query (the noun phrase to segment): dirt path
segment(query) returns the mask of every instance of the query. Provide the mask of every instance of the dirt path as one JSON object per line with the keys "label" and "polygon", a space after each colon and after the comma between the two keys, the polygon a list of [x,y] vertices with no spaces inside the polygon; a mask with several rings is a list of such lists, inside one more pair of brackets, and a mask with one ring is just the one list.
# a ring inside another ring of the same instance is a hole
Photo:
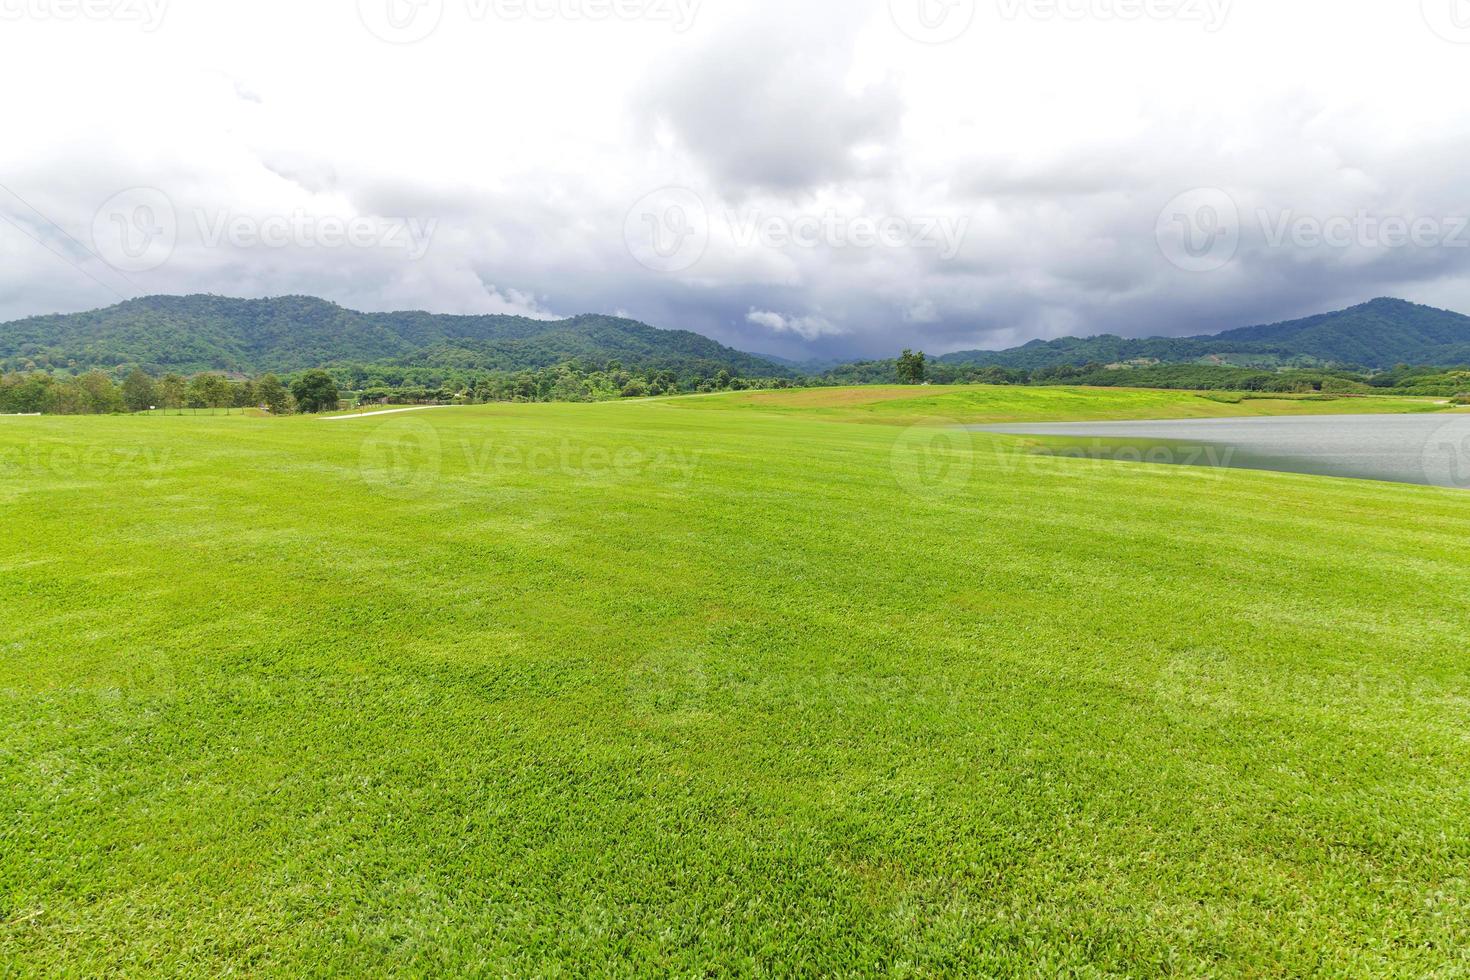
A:
{"label": "dirt path", "polygon": [[392,409],[348,415],[333,416],[322,419],[324,421],[338,421],[396,414],[409,412],[458,407],[445,405],[443,406],[420,406]]}

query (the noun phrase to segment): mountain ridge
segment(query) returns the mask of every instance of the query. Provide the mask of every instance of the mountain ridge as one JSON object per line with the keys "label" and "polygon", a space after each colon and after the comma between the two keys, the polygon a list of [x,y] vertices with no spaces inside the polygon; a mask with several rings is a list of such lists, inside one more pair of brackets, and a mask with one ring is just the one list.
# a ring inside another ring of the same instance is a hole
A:
{"label": "mountain ridge", "polygon": [[1346,309],[1275,323],[1237,328],[1213,334],[1178,337],[1125,338],[1114,335],[1037,340],[1003,351],[959,351],[938,358],[943,363],[1026,369],[1146,360],[1167,363],[1213,362],[1268,367],[1283,365],[1363,367],[1382,371],[1398,364],[1443,365],[1470,363],[1470,316],[1383,296]]}
{"label": "mountain ridge", "polygon": [[82,313],[41,315],[0,324],[0,368],[7,370],[141,367],[152,372],[292,372],[318,367],[370,364],[443,369],[516,371],[541,369],[572,359],[702,375],[724,370],[744,376],[781,376],[791,373],[785,367],[689,331],[661,329],[626,318],[589,313],[553,321],[498,314],[476,315],[436,314],[423,311],[364,313],[315,297],[298,295],[250,299],[205,294],[146,296]]}
{"label": "mountain ridge", "polygon": [[[601,365],[617,360],[627,368],[669,370],[685,376],[712,376],[722,370],[744,377],[786,377],[823,372],[824,364],[742,352],[692,331],[661,329],[627,318],[588,313],[555,321],[508,315],[437,314],[421,311],[363,313],[317,297],[299,295],[246,299],[208,294],[146,296],[82,313],[41,315],[0,324],[0,370],[116,370],[139,365],[152,373],[174,372],[291,373],[315,367],[381,365],[435,371],[527,371],[572,361]],[[1470,317],[1398,299],[1380,298],[1342,310],[1204,335],[1136,338],[1107,335],[1038,340],[1004,351],[961,351],[935,358],[943,364],[1032,370],[1092,364],[1145,363],[1210,363],[1252,367],[1348,367],[1384,370],[1399,364],[1447,366],[1470,363]]]}

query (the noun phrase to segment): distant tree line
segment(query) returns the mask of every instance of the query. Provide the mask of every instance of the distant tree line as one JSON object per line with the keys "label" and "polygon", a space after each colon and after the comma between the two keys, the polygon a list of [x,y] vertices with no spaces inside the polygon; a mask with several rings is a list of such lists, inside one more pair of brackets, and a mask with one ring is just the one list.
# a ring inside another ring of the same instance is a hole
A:
{"label": "distant tree line", "polygon": [[215,373],[201,373],[188,378],[172,373],[156,378],[139,369],[132,369],[120,383],[103,371],[92,371],[74,376],[38,371],[0,375],[0,414],[107,414],[158,410],[259,408],[272,414],[288,414],[298,411],[318,412],[337,409],[340,398],[334,381],[324,371],[306,372],[289,386],[272,373],[253,379],[234,379]]}
{"label": "distant tree line", "polygon": [[898,359],[865,362],[835,367],[818,379],[803,379],[802,384],[851,385],[905,383],[1057,386],[1132,387],[1161,389],[1309,394],[1396,394],[1451,398],[1470,395],[1470,367],[1413,367],[1402,365],[1386,372],[1357,369],[1291,368],[1266,369],[1212,364],[1105,364],[1063,365],[1031,369],[970,365],[927,360],[923,354],[906,351]]}
{"label": "distant tree line", "polygon": [[1394,394],[1442,397],[1470,402],[1470,368],[1399,367],[1386,371],[1286,368],[1273,370],[1212,364],[1096,364],[1051,366],[1032,370],[946,363],[906,349],[897,359],[847,365],[804,377],[738,377],[725,368],[680,374],[670,369],[626,367],[616,360],[600,364],[572,361],[537,370],[510,372],[402,368],[394,366],[354,365],[307,371],[287,376],[232,377],[216,372],[154,375],[137,367],[75,374],[42,371],[14,372],[0,376],[0,414],[102,414],[158,410],[257,409],[276,415],[332,411],[344,404],[468,404],[498,402],[586,402],[753,389],[879,384],[927,384],[1056,385],[1331,395]]}
{"label": "distant tree line", "polygon": [[466,376],[453,373],[433,384],[393,384],[399,372],[394,370],[349,368],[332,371],[344,384],[359,392],[359,402],[392,404],[407,403],[586,402],[716,392],[791,387],[794,379],[783,377],[737,377],[724,367],[711,373],[681,374],[669,369],[625,368],[617,359],[597,367],[575,361],[537,370],[510,372],[472,372]]}
{"label": "distant tree line", "polygon": [[96,370],[77,375],[42,371],[14,372],[0,377],[0,414],[103,414],[157,410],[260,409],[274,415],[330,411],[346,404],[467,404],[497,402],[584,402],[792,386],[792,378],[738,377],[726,369],[682,376],[672,370],[626,368],[616,360],[591,368],[577,361],[533,371],[445,371],[353,366],[308,371],[282,379],[271,373],[248,379],[208,371],[187,378],[174,372],[156,376],[136,367],[111,374]]}

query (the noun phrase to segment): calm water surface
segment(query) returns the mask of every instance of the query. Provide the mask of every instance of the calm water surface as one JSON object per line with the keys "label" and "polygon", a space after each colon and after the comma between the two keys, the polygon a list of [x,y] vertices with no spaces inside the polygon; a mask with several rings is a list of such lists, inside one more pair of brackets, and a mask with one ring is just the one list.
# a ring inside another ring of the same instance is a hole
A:
{"label": "calm water surface", "polygon": [[1083,423],[1035,423],[971,426],[976,431],[1037,437],[1036,452],[1146,462],[1272,470],[1470,489],[1470,414],[1445,412],[1408,415],[1315,416]]}

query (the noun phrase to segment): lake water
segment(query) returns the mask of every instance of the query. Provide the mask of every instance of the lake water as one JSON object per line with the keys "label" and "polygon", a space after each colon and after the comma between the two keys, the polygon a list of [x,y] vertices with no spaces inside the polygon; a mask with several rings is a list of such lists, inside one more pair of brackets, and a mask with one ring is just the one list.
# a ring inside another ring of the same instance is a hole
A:
{"label": "lake water", "polygon": [[1034,451],[1041,453],[1169,464],[1258,469],[1470,489],[1470,413],[1428,413],[1411,415],[1305,416],[1153,421],[1071,423],[1025,423],[968,427],[977,431],[1035,437]]}

